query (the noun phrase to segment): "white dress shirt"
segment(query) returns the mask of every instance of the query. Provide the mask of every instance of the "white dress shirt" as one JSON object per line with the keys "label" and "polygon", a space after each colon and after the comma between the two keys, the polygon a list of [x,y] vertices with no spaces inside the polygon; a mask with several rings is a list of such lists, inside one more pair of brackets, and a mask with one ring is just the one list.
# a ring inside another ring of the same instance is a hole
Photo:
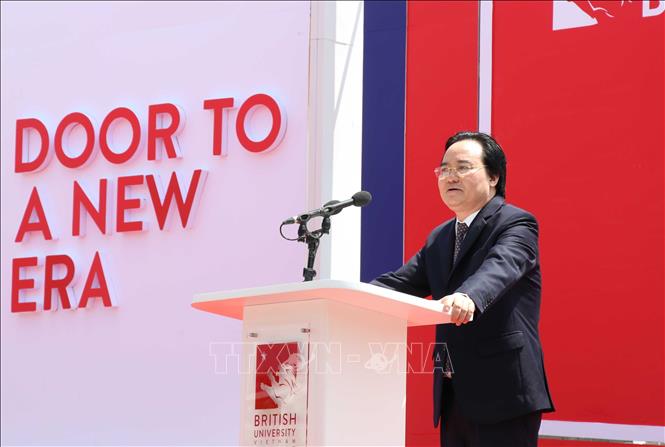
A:
{"label": "white dress shirt", "polygon": [[[480,211],[480,209],[475,212],[471,214],[463,221],[459,221],[459,219],[456,219],[456,223],[465,223],[470,228],[471,224]],[[456,235],[457,233],[457,226],[456,224],[455,229]]]}

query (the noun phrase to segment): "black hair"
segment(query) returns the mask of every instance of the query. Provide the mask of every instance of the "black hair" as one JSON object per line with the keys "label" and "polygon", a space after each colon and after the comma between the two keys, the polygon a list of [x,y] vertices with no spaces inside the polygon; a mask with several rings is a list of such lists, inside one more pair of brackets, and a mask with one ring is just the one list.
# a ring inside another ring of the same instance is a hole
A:
{"label": "black hair", "polygon": [[491,136],[481,132],[461,131],[450,137],[445,144],[445,151],[455,143],[464,140],[473,140],[479,142],[483,150],[482,156],[483,162],[490,176],[499,178],[496,187],[496,194],[505,198],[506,176],[506,158],[503,150],[496,140]]}

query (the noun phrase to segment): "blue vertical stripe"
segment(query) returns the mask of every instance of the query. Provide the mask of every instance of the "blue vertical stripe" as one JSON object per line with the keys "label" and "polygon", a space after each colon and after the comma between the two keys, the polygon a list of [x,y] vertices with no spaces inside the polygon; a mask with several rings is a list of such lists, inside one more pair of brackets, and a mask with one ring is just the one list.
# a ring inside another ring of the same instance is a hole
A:
{"label": "blue vertical stripe", "polygon": [[403,260],[404,163],[406,14],[407,8],[405,1],[371,1],[364,4],[364,29],[362,163],[362,187],[373,194],[373,202],[362,210],[361,251],[361,281],[368,281],[382,273],[399,267]]}

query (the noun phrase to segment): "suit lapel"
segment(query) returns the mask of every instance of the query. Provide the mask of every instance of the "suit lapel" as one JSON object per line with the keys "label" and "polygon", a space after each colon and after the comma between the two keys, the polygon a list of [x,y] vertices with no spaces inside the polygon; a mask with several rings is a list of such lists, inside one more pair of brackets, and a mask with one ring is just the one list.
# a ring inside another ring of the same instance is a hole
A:
{"label": "suit lapel", "polygon": [[[450,274],[451,276],[455,269],[468,252],[484,229],[487,223],[487,220],[504,204],[504,198],[499,196],[495,196],[482,208],[480,212],[473,221],[466,236],[463,241],[458,255],[456,261],[450,270]],[[452,262],[452,256],[451,254],[449,262]],[[452,246],[454,247],[454,236]]]}
{"label": "suit lapel", "polygon": [[441,245],[440,251],[441,255],[441,267],[444,277],[450,277],[450,273],[452,269],[453,257],[453,252],[455,244],[455,229],[456,219],[453,218],[444,228],[442,232]]}

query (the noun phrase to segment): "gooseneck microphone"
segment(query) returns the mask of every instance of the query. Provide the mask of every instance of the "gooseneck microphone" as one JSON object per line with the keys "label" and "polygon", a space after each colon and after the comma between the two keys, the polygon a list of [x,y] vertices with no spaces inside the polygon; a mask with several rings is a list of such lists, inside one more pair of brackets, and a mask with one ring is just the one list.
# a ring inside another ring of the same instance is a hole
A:
{"label": "gooseneck microphone", "polygon": [[327,202],[323,207],[291,217],[283,221],[281,225],[287,225],[297,223],[304,223],[314,217],[323,216],[325,217],[337,214],[347,207],[352,206],[362,207],[370,203],[372,199],[372,197],[370,193],[366,191],[359,191],[353,195],[350,199],[339,202],[335,200]]}
{"label": "gooseneck microphone", "polygon": [[[331,216],[337,214],[350,205],[362,207],[370,203],[372,199],[371,193],[364,191],[360,191],[353,195],[351,199],[340,201],[332,200],[326,203],[320,208],[289,218],[283,221],[279,229],[281,235],[285,240],[302,242],[306,243],[308,247],[307,265],[303,270],[304,281],[312,281],[316,275],[316,271],[314,270],[315,258],[319,243],[320,238],[325,234],[329,234],[331,227]],[[297,235],[297,238],[290,238],[284,235],[282,228],[286,225],[299,223]],[[307,228],[308,221],[312,218],[318,216],[323,217],[320,228],[313,231]]]}

